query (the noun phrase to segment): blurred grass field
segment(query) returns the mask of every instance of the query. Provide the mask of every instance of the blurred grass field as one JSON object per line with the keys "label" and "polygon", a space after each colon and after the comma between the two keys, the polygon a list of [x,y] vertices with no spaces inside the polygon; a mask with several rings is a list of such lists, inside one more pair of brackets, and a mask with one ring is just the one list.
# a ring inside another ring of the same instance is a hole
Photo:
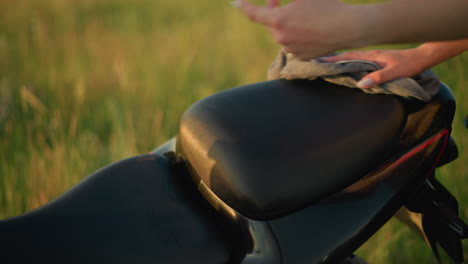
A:
{"label": "blurred grass field", "polygon": [[[54,198],[95,170],[109,163],[134,155],[145,153],[176,134],[179,118],[185,109],[196,101],[215,92],[240,85],[266,80],[266,70],[276,54],[278,47],[263,28],[248,21],[229,5],[229,1],[137,0],[18,0],[14,1],[0,0],[0,218],[11,217],[37,207]],[[468,131],[462,125],[464,115],[468,113],[468,75],[468,54],[464,54],[436,67],[435,71],[454,91],[458,104],[452,135],[458,143],[460,154],[458,160],[440,170],[438,177],[460,201],[462,217],[468,221]],[[358,252],[373,263],[434,263],[431,252],[419,237],[393,219]],[[468,244],[465,244],[465,254],[468,259]]]}

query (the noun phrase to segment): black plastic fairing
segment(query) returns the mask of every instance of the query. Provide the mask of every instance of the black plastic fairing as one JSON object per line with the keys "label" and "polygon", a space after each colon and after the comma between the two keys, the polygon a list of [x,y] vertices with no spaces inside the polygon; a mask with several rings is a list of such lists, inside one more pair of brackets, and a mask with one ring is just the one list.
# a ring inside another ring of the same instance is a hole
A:
{"label": "black plastic fairing", "polygon": [[202,181],[227,204],[240,213],[253,219],[271,219],[296,210],[330,193],[335,192],[355,182],[396,152],[398,140],[406,118],[403,105],[397,97],[385,95],[369,95],[357,90],[342,87],[319,80],[311,81],[293,81],[275,80],[227,90],[204,99],[194,105],[186,111],[181,122],[178,147],[182,154],[188,161],[198,179]]}
{"label": "black plastic fairing", "polygon": [[368,223],[358,232],[354,232],[353,237],[349,239],[329,254],[327,260],[322,263],[327,264],[341,263],[342,259],[356,250],[391,218],[419,188],[424,182],[426,178],[431,176],[449,137],[449,131],[445,129],[420,144],[415,146],[399,157],[395,160],[392,160],[361,180],[339,192],[331,196],[321,203],[345,201],[358,197],[368,197],[370,193],[377,189],[378,186],[385,185],[395,192],[388,197],[388,202],[384,206],[377,210],[377,215],[371,219],[367,219]]}
{"label": "black plastic fairing", "polygon": [[441,83],[438,93],[432,97],[431,101],[426,103],[413,100],[402,100],[408,113],[408,118],[401,136],[398,142],[402,151],[403,151],[431,137],[442,130],[451,127],[455,112],[455,100],[452,92],[445,84]]}

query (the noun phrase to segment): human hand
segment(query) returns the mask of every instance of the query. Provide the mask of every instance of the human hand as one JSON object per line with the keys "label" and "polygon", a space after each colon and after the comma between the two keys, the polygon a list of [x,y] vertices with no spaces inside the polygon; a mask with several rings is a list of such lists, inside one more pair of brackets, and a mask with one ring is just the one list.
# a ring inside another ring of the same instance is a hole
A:
{"label": "human hand", "polygon": [[359,14],[359,9],[354,9],[352,5],[345,4],[337,0],[294,0],[285,6],[279,7],[280,0],[267,0],[266,5],[262,7],[254,5],[245,0],[237,0],[232,3],[241,9],[244,14],[248,16],[251,20],[262,24],[268,28],[276,41],[284,47],[284,51],[288,53],[292,53],[300,59],[307,60],[333,52],[340,49],[360,46],[361,28],[361,23],[355,23],[360,20],[353,19]]}
{"label": "human hand", "polygon": [[383,68],[373,72],[363,77],[357,84],[358,87],[363,88],[371,88],[385,82],[404,77],[412,77],[426,70],[422,55],[417,47],[413,49],[395,50],[382,50],[360,51],[345,52],[335,56],[325,57],[319,59],[323,61],[331,63],[346,60],[364,60],[374,62]]}

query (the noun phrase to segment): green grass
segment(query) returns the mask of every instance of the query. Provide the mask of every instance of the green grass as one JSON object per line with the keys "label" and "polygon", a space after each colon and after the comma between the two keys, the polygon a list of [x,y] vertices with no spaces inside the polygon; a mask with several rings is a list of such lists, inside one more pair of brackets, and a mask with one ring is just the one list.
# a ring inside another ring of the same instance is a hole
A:
{"label": "green grass", "polygon": [[[244,84],[266,80],[266,70],[276,54],[278,47],[262,27],[250,23],[225,1],[200,0],[196,1],[174,0],[169,1],[139,0],[132,1],[116,0],[44,0],[38,1],[18,0],[14,1],[0,0],[0,218],[10,217],[37,207],[54,198],[95,170],[111,162],[134,155],[147,152],[177,133],[179,117],[187,107],[196,101],[217,91]],[[465,73],[468,65],[468,57],[467,53],[438,66],[435,71],[453,90],[458,102],[453,134],[459,146],[460,156],[458,160],[440,170],[439,177],[460,201],[462,217],[468,220],[468,150],[468,131],[461,126],[464,115],[468,113],[468,77]],[[431,253],[420,239],[406,227],[393,220],[358,252],[374,263],[432,263]]]}

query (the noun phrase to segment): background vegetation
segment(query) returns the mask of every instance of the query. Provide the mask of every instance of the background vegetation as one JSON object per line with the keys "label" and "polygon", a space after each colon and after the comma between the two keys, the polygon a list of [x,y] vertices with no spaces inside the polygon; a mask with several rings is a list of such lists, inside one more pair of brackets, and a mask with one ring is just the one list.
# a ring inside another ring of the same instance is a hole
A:
{"label": "background vegetation", "polygon": [[[176,134],[180,115],[192,103],[215,92],[240,85],[265,80],[265,71],[279,49],[264,29],[249,22],[225,1],[199,0],[195,1],[177,0],[39,0],[0,0],[0,219],[13,216],[37,207],[56,197],[90,173],[107,164],[130,156],[147,152]],[[468,53],[440,65],[435,69],[443,81],[452,87],[458,103],[453,134],[459,145],[460,155],[458,160],[440,170],[439,177],[460,201],[462,217],[468,220],[468,131],[462,127],[462,120],[468,112],[468,77],[465,73],[468,65]],[[420,238],[393,219],[358,252],[373,263],[433,263],[431,252]]]}

